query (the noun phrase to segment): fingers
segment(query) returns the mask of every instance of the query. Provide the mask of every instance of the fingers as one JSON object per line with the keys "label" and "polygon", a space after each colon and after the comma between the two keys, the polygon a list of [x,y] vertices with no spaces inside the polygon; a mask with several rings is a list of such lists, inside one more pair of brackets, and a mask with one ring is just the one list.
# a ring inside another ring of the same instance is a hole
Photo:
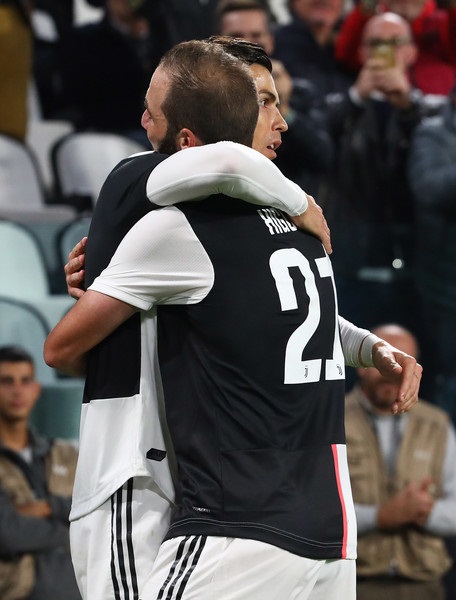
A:
{"label": "fingers", "polygon": [[67,290],[70,296],[77,300],[83,296],[85,292],[83,285],[84,284],[85,270],[81,270],[77,272],[70,275],[67,275],[66,280],[67,286]]}
{"label": "fingers", "polygon": [[83,285],[85,273],[83,267],[85,260],[85,248],[88,237],[84,237],[70,252],[68,256],[68,261],[64,268],[66,278],[67,290],[70,296],[78,300],[84,293]]}
{"label": "fingers", "polygon": [[69,261],[70,261],[80,255],[84,254],[87,241],[87,237],[83,237],[70,252],[68,257]]}
{"label": "fingers", "polygon": [[64,268],[65,273],[67,277],[72,274],[77,272],[83,267],[85,260],[85,254],[81,254],[73,258],[69,259]]}
{"label": "fingers", "polygon": [[302,228],[317,236],[319,238],[328,254],[332,254],[332,248],[330,234],[330,229],[324,216],[322,208],[316,203],[314,198],[310,195],[306,194],[308,202],[308,207],[304,214],[303,212]]}
{"label": "fingers", "polygon": [[402,376],[398,396],[398,400],[393,404],[393,413],[404,413],[411,409],[417,402],[422,374],[423,369],[421,365],[412,357],[406,355],[401,362],[402,370]]}
{"label": "fingers", "polygon": [[326,223],[326,219],[325,222],[326,226],[324,229],[323,234],[321,240],[325,249],[328,254],[332,254],[332,247],[330,235],[330,230]]}

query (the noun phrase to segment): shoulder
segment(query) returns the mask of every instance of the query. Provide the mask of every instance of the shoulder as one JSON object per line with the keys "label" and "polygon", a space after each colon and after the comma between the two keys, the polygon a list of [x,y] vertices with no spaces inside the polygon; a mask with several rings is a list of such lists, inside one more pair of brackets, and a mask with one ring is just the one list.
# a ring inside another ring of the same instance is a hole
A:
{"label": "shoulder", "polygon": [[100,194],[95,206],[94,216],[100,211],[100,206],[109,206],[109,210],[119,209],[118,203],[121,198],[123,204],[130,206],[143,201],[148,204],[146,193],[146,185],[147,179],[151,173],[159,163],[166,159],[167,155],[162,154],[152,151],[145,151],[145,152],[129,156],[118,163],[108,175],[101,189]]}
{"label": "shoulder", "polygon": [[418,128],[422,131],[434,131],[439,128],[443,126],[444,122],[443,115],[432,115],[423,119]]}
{"label": "shoulder", "polygon": [[76,461],[78,456],[78,448],[76,443],[68,440],[54,439],[51,448],[51,454],[53,462],[60,463],[72,463]]}
{"label": "shoulder", "polygon": [[361,392],[357,385],[351,391],[346,394],[345,399],[345,410],[346,418],[349,418],[362,412],[360,404],[361,398]]}
{"label": "shoulder", "polygon": [[168,155],[159,153],[154,151],[145,151],[140,153],[134,154],[124,159],[117,164],[108,176],[108,180],[118,180],[119,178],[138,177],[139,173],[152,171],[157,165],[168,157]]}
{"label": "shoulder", "polygon": [[447,427],[449,423],[449,417],[448,413],[439,407],[427,401],[420,399],[418,403],[412,409],[409,414],[411,418],[424,419],[427,421],[432,421],[439,425],[443,427]]}
{"label": "shoulder", "polygon": [[119,245],[112,260],[111,265],[133,263],[148,261],[156,262],[159,258],[163,260],[187,252],[190,246],[197,239],[187,217],[181,209],[175,206],[170,206],[157,209],[147,213],[129,230]]}
{"label": "shoulder", "polygon": [[169,235],[167,230],[176,226],[184,221],[185,217],[183,212],[179,207],[172,205],[173,206],[161,207],[149,212],[140,219],[132,228],[126,237],[135,237],[141,232],[147,236],[151,228],[158,229],[157,233],[161,238]]}
{"label": "shoulder", "polygon": [[424,119],[431,117],[442,115],[448,101],[447,97],[439,94],[423,94],[420,90],[414,89],[411,93],[411,97],[414,102],[421,107],[422,115]]}

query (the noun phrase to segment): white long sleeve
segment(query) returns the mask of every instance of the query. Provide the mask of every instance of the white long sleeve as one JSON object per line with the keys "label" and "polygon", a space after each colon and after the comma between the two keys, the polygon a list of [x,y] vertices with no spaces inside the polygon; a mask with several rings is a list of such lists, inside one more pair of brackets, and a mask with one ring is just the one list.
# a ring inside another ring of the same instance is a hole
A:
{"label": "white long sleeve", "polygon": [[159,164],[151,173],[148,179],[146,190],[149,200],[160,206],[166,206],[181,202],[199,199],[220,193],[228,196],[242,199],[253,204],[270,206],[279,209],[292,216],[300,215],[307,209],[308,203],[306,194],[298,185],[286,178],[271,161],[255,150],[234,142],[223,141],[213,144],[186,149],[176,153]]}
{"label": "white long sleeve", "polygon": [[372,349],[374,344],[378,342],[380,338],[373,334],[368,330],[356,326],[339,315],[339,324],[341,335],[342,348],[346,365],[354,367],[366,367],[373,366],[372,355]]}

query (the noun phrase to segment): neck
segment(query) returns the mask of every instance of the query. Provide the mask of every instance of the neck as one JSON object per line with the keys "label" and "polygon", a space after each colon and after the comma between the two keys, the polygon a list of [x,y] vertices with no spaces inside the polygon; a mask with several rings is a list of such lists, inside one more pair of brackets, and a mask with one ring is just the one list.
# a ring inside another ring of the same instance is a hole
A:
{"label": "neck", "polygon": [[19,451],[25,448],[28,444],[29,439],[28,432],[28,425],[27,421],[20,421],[13,423],[5,423],[4,421],[0,421],[0,439],[2,444],[6,447],[14,451]]}
{"label": "neck", "polygon": [[322,47],[326,46],[330,42],[332,38],[332,27],[330,27],[325,23],[319,22],[308,25],[317,43]]}
{"label": "neck", "polygon": [[361,383],[359,387],[360,393],[360,398],[361,402],[365,409],[374,416],[393,416],[391,410],[391,405],[379,406],[371,396],[369,393],[369,390],[365,389]]}
{"label": "neck", "polygon": [[391,407],[388,407],[384,408],[373,405],[373,410],[376,415],[381,416],[393,416],[393,414],[391,411]]}

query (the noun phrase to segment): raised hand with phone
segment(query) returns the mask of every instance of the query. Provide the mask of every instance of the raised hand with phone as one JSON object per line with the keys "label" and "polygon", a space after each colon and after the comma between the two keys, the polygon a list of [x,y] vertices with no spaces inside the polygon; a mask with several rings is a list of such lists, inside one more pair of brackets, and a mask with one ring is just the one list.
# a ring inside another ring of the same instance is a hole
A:
{"label": "raised hand with phone", "polygon": [[354,86],[355,94],[362,100],[381,95],[399,110],[407,110],[412,104],[411,92],[412,88],[409,77],[409,70],[416,58],[416,48],[412,40],[411,33],[409,26],[401,17],[392,13],[386,13],[378,17],[374,17],[366,24],[361,51],[363,65]]}

